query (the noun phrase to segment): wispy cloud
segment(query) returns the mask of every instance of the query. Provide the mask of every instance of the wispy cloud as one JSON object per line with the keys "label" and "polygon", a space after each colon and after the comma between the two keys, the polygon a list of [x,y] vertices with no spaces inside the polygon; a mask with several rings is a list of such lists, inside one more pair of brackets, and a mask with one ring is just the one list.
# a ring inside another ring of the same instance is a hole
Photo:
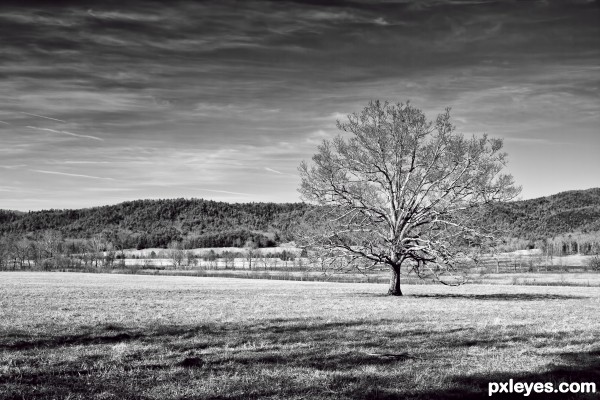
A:
{"label": "wispy cloud", "polygon": [[36,169],[32,169],[31,171],[45,174],[59,175],[63,176],[76,177],[93,179],[114,181],[116,179],[112,178],[102,177],[88,175],[80,174],[67,173],[54,171],[40,170]]}
{"label": "wispy cloud", "polygon": [[66,121],[59,119],[45,116],[37,114],[30,113],[24,112],[20,112],[23,114],[24,114],[40,118],[42,118],[55,121],[66,123]]}
{"label": "wispy cloud", "polygon": [[66,131],[58,130],[47,128],[43,128],[31,126],[26,127],[32,129],[36,130],[45,131],[54,133],[63,134],[75,137],[91,139],[99,141],[104,141],[104,139],[97,137],[89,135],[83,135],[70,132]]}
{"label": "wispy cloud", "polygon": [[28,165],[23,164],[19,164],[17,165],[0,165],[0,168],[7,169],[17,169],[22,167],[26,167]]}
{"label": "wispy cloud", "polygon": [[549,139],[544,138],[522,137],[505,137],[504,140],[506,142],[522,144],[545,145],[571,145],[575,143],[563,141],[557,141]]}
{"label": "wispy cloud", "polygon": [[267,167],[264,168],[264,169],[271,172],[281,175],[285,174],[281,172],[271,168]]}
{"label": "wispy cloud", "polygon": [[85,160],[81,161],[72,161],[66,160],[68,161],[62,161],[58,163],[65,164],[111,164],[111,162],[107,161],[89,161]]}
{"label": "wispy cloud", "polygon": [[278,170],[272,168],[266,167],[264,167],[264,169],[275,174],[285,176],[291,176],[295,177],[298,175],[294,174],[293,174],[282,172]]}
{"label": "wispy cloud", "polygon": [[80,190],[87,192],[115,192],[115,193],[131,191],[135,189],[128,187],[85,187],[87,188],[83,188]]}
{"label": "wispy cloud", "polygon": [[[0,164],[23,164],[24,168],[0,168],[2,184],[16,186],[22,194],[34,186],[40,189],[47,207],[105,202],[122,199],[190,196],[200,187],[210,188],[200,193],[211,198],[256,201],[297,201],[297,163],[311,158],[320,142],[340,134],[334,124],[375,99],[404,102],[410,100],[431,118],[450,105],[461,133],[505,137],[511,171],[523,186],[543,181],[544,175],[555,193],[567,179],[574,185],[597,184],[597,177],[585,173],[557,180],[550,169],[569,171],[573,164],[583,171],[600,170],[599,157],[586,150],[599,148],[597,83],[600,61],[600,29],[597,3],[581,1],[533,2],[462,0],[338,0],[333,2],[256,0],[207,2],[180,0],[167,6],[149,7],[145,1],[133,0],[116,9],[105,2],[34,2],[30,8],[4,1],[0,18],[0,37],[4,38],[0,71]],[[31,169],[83,176],[62,181],[60,188]],[[581,144],[580,152],[565,150],[549,144],[560,140]],[[104,186],[132,188],[122,195],[92,188]],[[550,159],[557,164],[545,169],[538,167]],[[95,180],[108,175],[119,183]],[[14,207],[28,207],[18,201]]]}
{"label": "wispy cloud", "polygon": [[196,189],[202,191],[206,191],[210,192],[227,194],[240,195],[251,196],[251,194],[238,192],[227,191],[219,190],[205,189],[199,188],[201,189]]}

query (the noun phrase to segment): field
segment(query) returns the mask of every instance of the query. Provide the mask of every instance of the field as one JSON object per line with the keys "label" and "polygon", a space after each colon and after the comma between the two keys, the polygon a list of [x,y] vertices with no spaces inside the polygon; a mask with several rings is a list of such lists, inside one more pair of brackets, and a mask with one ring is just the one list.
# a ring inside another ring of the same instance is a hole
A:
{"label": "field", "polygon": [[[600,387],[600,287],[469,285],[456,288],[434,285],[407,285],[402,298],[385,297],[386,285],[165,276],[23,272],[0,272],[0,399],[245,399],[250,398],[333,399],[356,398],[387,399],[464,399],[487,398],[487,382],[521,381],[526,382],[595,382]],[[567,398],[560,395],[547,395],[543,398]],[[578,394],[571,398],[597,398]]]}

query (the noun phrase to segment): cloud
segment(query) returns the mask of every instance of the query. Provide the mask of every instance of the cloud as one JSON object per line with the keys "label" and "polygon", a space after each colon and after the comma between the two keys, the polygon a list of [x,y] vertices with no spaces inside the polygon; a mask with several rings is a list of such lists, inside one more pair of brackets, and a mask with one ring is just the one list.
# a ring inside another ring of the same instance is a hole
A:
{"label": "cloud", "polygon": [[91,139],[99,141],[104,141],[104,139],[97,137],[89,135],[83,135],[70,132],[66,131],[50,129],[51,128],[42,128],[31,126],[27,126],[27,128],[43,131],[51,132],[56,133],[63,134],[75,137]]}
{"label": "cloud", "polygon": [[18,165],[0,165],[0,168],[7,169],[15,169],[23,167],[24,167],[28,166],[24,164],[20,164]]}
{"label": "cloud", "polygon": [[154,15],[140,12],[139,13],[131,12],[109,11],[95,11],[91,9],[87,11],[87,14],[93,17],[100,19],[116,20],[133,21],[155,22],[160,20],[162,18],[158,15]]}
{"label": "cloud", "polygon": [[[590,148],[598,143],[598,65],[600,65],[600,26],[597,24],[597,2],[227,0],[216,2],[177,1],[165,7],[153,2],[125,1],[117,11],[111,2],[36,2],[31,7],[3,3],[0,18],[3,58],[0,66],[0,153],[5,164],[22,164],[43,171],[78,166],[72,170],[91,177],[110,176],[134,189],[127,193],[128,197],[184,196],[198,186],[253,199],[296,201],[294,170],[301,159],[309,159],[323,139],[330,139],[338,133],[334,121],[361,110],[369,99],[406,101],[408,98],[431,117],[451,105],[460,130],[507,138],[507,146],[517,149],[516,155],[540,159],[554,146],[527,146],[527,154],[518,153],[520,144],[555,142],[568,133],[569,139]],[[78,194],[78,197],[59,193],[49,184],[43,196],[57,202],[62,197],[78,198],[80,193],[88,193],[87,203],[113,199],[83,190],[88,183],[82,179],[65,189]],[[22,190],[40,184],[39,176],[16,169],[6,174]],[[266,172],[290,179],[265,179]],[[57,135],[79,140],[58,140]]]}
{"label": "cloud", "polygon": [[264,169],[271,172],[281,175],[285,174],[281,172],[271,168],[265,167]]}
{"label": "cloud", "polygon": [[322,129],[313,132],[308,135],[305,140],[306,144],[313,146],[321,145],[324,140],[329,140],[333,139],[339,132],[327,131]]}
{"label": "cloud", "polygon": [[54,118],[40,115],[36,114],[29,113],[25,112],[20,112],[23,114],[24,114],[37,117],[60,122],[66,122],[66,121],[59,119]]}
{"label": "cloud", "polygon": [[524,144],[541,145],[558,145],[556,144],[564,145],[568,145],[568,142],[557,142],[542,138],[514,137],[504,137],[504,141],[508,142]]}
{"label": "cloud", "polygon": [[231,194],[236,195],[240,195],[251,196],[251,194],[247,193],[236,192],[220,190],[206,189],[201,188],[197,188],[196,190],[212,192],[216,193]]}
{"label": "cloud", "polygon": [[85,160],[81,161],[65,161],[59,162],[62,164],[109,164],[112,162],[106,161],[92,161]]}
{"label": "cloud", "polygon": [[54,171],[32,169],[31,171],[45,174],[49,174],[65,176],[72,177],[78,177],[85,178],[103,180],[108,180],[112,181],[116,179],[110,178],[102,177],[86,175],[80,174],[66,173]]}
{"label": "cloud", "polygon": [[106,192],[110,193],[115,192],[115,193],[131,191],[135,189],[128,187],[122,187],[116,188],[118,187],[86,187],[81,189],[82,191],[87,192]]}

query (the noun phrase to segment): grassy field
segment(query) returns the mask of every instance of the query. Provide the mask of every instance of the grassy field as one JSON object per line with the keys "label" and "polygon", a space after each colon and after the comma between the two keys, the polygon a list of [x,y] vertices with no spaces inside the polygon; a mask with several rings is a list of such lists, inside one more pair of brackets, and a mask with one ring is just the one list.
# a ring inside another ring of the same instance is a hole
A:
{"label": "grassy field", "polygon": [[[314,270],[301,271],[280,269],[274,270],[262,270],[258,268],[253,270],[243,269],[234,270],[230,269],[175,269],[155,270],[139,268],[141,269],[123,269],[107,270],[111,273],[130,273],[150,275],[167,275],[224,278],[267,279],[302,281],[312,281],[358,283],[378,283],[385,284],[389,282],[389,271],[372,271],[367,274],[355,273],[343,273],[327,274]],[[468,275],[468,282],[479,284],[517,285],[544,286],[573,286],[600,287],[600,272],[546,272],[488,273],[474,272]],[[431,279],[421,279],[413,273],[403,275],[402,280],[403,284],[415,284],[419,285],[436,283]],[[95,273],[99,272],[91,270]]]}
{"label": "grassy field", "polygon": [[[356,398],[387,399],[464,399],[487,398],[487,382],[523,381],[528,382],[595,382],[600,388],[600,288],[484,285],[468,285],[456,288],[433,285],[411,285],[404,288],[406,296],[397,299],[385,296],[386,285],[138,275],[12,272],[0,273],[0,399],[259,399],[333,399]],[[563,395],[545,394],[543,398],[569,398]],[[574,395],[570,398],[598,398]]]}

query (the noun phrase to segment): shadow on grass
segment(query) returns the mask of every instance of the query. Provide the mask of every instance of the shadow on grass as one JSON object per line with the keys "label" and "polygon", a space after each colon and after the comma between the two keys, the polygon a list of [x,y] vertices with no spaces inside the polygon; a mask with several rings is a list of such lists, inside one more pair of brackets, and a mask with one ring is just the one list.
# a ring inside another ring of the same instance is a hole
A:
{"label": "shadow on grass", "polygon": [[545,294],[517,293],[495,293],[491,294],[435,294],[413,295],[406,296],[412,298],[443,299],[458,299],[506,301],[536,301],[559,300],[585,299],[589,297],[583,296],[567,295]]}
{"label": "shadow on grass", "polygon": [[[364,324],[363,321],[332,322],[312,324],[303,319],[274,319],[264,323],[240,327],[234,324],[225,324],[183,325],[161,325],[144,329],[134,328],[113,324],[106,324],[95,327],[91,326],[78,327],[83,333],[60,335],[50,335],[46,337],[32,337],[26,334],[17,332],[8,333],[0,337],[0,350],[25,350],[39,348],[51,348],[67,346],[114,344],[136,341],[148,342],[159,341],[167,341],[171,338],[188,339],[204,335],[222,335],[242,329],[253,334],[284,335],[301,332],[308,334],[316,334],[344,329]],[[377,325],[388,324],[387,320],[380,320]],[[246,339],[243,335],[240,340],[245,341]]]}
{"label": "shadow on grass", "polygon": [[[145,399],[153,397],[144,395],[159,386],[187,387],[220,376],[230,376],[221,382],[238,379],[236,390],[194,395],[185,398],[255,399],[262,398],[291,398],[430,399],[474,399],[487,398],[488,382],[506,382],[510,379],[521,382],[600,382],[600,351],[557,354],[554,363],[541,373],[491,373],[483,375],[457,374],[448,376],[446,370],[458,371],[453,366],[454,357],[464,355],[462,347],[477,346],[485,349],[550,338],[552,347],[559,347],[569,341],[569,332],[533,332],[526,335],[519,331],[497,334],[494,330],[486,331],[486,337],[479,337],[478,332],[469,327],[436,330],[406,329],[393,320],[329,322],[298,319],[276,319],[256,323],[177,326],[156,326],[145,329],[114,325],[80,327],[81,333],[34,338],[21,334],[18,340],[7,343],[2,337],[0,349],[17,360],[0,375],[0,399],[43,398],[96,398]],[[142,343],[141,348],[126,347],[128,353],[115,358],[111,347],[86,352],[80,347],[69,350],[71,346],[111,345],[132,342]],[[437,372],[428,372],[427,381],[430,385],[416,385],[414,372],[433,369]],[[282,377],[293,377],[302,372],[313,378],[302,382],[286,381]],[[549,398],[548,394],[532,394],[526,398]],[[560,399],[566,396],[551,394],[552,398]],[[572,398],[586,398],[575,394]],[[491,398],[504,398],[499,394]]]}
{"label": "shadow on grass", "polygon": [[31,338],[27,335],[19,333],[7,334],[2,337],[0,343],[0,350],[25,350],[37,348],[49,348],[65,346],[91,345],[108,344],[115,344],[140,340],[150,340],[160,337],[172,337],[176,336],[184,338],[190,338],[202,334],[207,334],[219,329],[209,325],[191,326],[160,326],[147,330],[133,329],[118,325],[109,324],[96,327],[81,327],[82,333],[63,335],[58,335],[41,338]]}
{"label": "shadow on grass", "polygon": [[[574,352],[558,354],[559,361],[548,366],[544,372],[532,373],[527,372],[453,375],[447,378],[444,386],[449,388],[437,390],[416,390],[408,388],[411,384],[401,377],[396,382],[381,374],[364,373],[359,376],[339,374],[326,386],[332,398],[342,398],[383,400],[422,399],[457,400],[461,399],[472,400],[489,398],[489,382],[504,383],[512,379],[514,383],[520,382],[530,384],[540,382],[544,384],[551,383],[555,389],[562,383],[574,383],[595,382],[596,391],[600,391],[600,351]],[[272,362],[278,364],[295,366],[299,362],[305,367],[316,367],[321,370],[329,368],[333,370],[342,371],[362,365],[394,367],[397,363],[416,358],[408,356],[404,358],[357,357],[354,353],[332,357],[315,365],[302,364],[300,359],[294,362],[281,357],[263,357],[252,361],[258,363]],[[597,393],[539,393],[531,391],[527,397],[520,393],[495,393],[491,398],[502,399],[526,398],[531,399],[597,399]],[[285,393],[289,397],[312,395],[323,391],[323,387],[307,385],[304,389]],[[223,395],[220,399],[243,399],[247,396]],[[259,394],[266,397],[275,395],[274,391],[264,390]]]}
{"label": "shadow on grass", "polygon": [[[557,392],[545,393],[537,393],[532,391],[526,398],[523,393],[495,393],[491,398],[498,399],[513,399],[517,398],[530,399],[597,399],[600,391],[600,351],[591,351],[589,352],[573,352],[558,354],[559,361],[553,365],[549,365],[546,371],[539,373],[495,373],[487,375],[475,375],[455,376],[450,381],[452,389],[440,392],[422,393],[423,398],[452,399],[480,399],[488,396],[490,382],[505,383],[512,379],[514,383],[520,382],[527,383],[552,383]],[[561,383],[583,383],[592,381],[596,386],[596,393],[558,393],[558,388]]]}

